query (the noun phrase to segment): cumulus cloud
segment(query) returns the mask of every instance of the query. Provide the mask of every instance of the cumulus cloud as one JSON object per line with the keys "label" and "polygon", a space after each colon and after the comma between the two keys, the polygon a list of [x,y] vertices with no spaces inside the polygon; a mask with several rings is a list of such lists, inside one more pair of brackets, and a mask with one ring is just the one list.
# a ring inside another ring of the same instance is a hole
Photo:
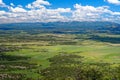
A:
{"label": "cumulus cloud", "polygon": [[34,1],[34,2],[27,5],[26,7],[31,9],[38,8],[44,8],[44,5],[49,5],[51,4],[47,1],[43,0],[38,0]]}
{"label": "cumulus cloud", "polygon": [[[120,16],[120,12],[114,12],[108,9],[110,8],[107,6],[94,7],[92,6],[84,6],[77,4],[74,5],[75,10],[73,11],[72,12],[72,19],[78,21],[95,21],[100,20],[104,21],[102,20],[106,21],[109,20],[107,21],[111,20],[111,16]],[[113,17],[112,19],[114,20]]]}
{"label": "cumulus cloud", "polygon": [[2,0],[0,0],[0,4],[4,4]]}
{"label": "cumulus cloud", "polygon": [[[20,6],[22,5],[15,6],[12,2],[8,7],[9,11],[0,10],[0,23],[6,23],[23,22],[49,22],[60,21],[64,22],[69,21],[101,21],[99,20],[104,21],[119,21],[120,17],[120,12],[114,12],[110,10],[108,6],[101,6],[97,7],[91,6],[85,5],[87,6],[83,6],[79,4],[77,4],[73,5],[74,9],[68,8],[62,8],[50,9],[45,6],[49,6],[51,5],[48,1],[42,0],[37,0],[25,6]],[[69,16],[66,14],[70,14]],[[1,0],[0,2],[2,2]]]}
{"label": "cumulus cloud", "polygon": [[104,0],[112,4],[120,5],[120,1],[118,0]]}
{"label": "cumulus cloud", "polygon": [[16,6],[12,3],[10,3],[10,6],[13,6],[11,7]]}
{"label": "cumulus cloud", "polygon": [[21,7],[17,6],[19,7],[12,8],[14,7],[9,7],[9,10],[12,12],[28,12],[26,10]]}
{"label": "cumulus cloud", "polygon": [[0,7],[7,7],[7,5],[1,0],[0,1]]}

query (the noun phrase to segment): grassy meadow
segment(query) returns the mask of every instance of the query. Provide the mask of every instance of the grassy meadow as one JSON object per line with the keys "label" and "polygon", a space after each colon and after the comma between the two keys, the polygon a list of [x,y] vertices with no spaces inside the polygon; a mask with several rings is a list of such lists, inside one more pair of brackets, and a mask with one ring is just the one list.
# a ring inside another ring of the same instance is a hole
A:
{"label": "grassy meadow", "polygon": [[62,33],[52,33],[53,31],[43,33],[40,31],[35,32],[37,31],[30,32],[30,30],[26,31],[16,30],[10,31],[12,30],[3,31],[5,30],[0,30],[1,34],[0,35],[0,80],[120,80],[120,35],[118,34],[102,33],[77,33],[73,31],[73,33],[69,33],[70,31]]}

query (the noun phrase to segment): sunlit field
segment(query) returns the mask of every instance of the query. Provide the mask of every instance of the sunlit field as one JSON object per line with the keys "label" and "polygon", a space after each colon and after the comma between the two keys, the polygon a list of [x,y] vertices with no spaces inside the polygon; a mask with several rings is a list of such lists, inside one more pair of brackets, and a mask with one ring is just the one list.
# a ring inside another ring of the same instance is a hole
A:
{"label": "sunlit field", "polygon": [[63,30],[60,28],[55,27],[55,29],[42,29],[34,28],[32,32],[28,29],[26,30],[23,26],[21,30],[17,29],[9,30],[0,30],[0,79],[3,80],[119,80],[120,78],[120,37],[119,33],[116,33],[112,34],[109,30],[109,34],[108,32],[109,28],[106,32],[102,33],[100,29],[98,32],[94,31],[90,32],[85,29],[86,33],[80,31],[80,33],[76,32],[78,28],[73,29],[72,27],[71,31],[63,28]]}

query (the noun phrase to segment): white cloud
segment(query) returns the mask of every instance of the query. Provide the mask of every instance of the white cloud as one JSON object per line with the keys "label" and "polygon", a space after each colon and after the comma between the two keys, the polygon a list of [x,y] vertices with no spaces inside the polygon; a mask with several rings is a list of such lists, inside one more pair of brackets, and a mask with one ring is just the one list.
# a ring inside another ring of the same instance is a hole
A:
{"label": "white cloud", "polygon": [[0,4],[4,4],[2,0],[0,0]]}
{"label": "white cloud", "polygon": [[10,6],[16,6],[12,3],[10,3]]}
{"label": "white cloud", "polygon": [[14,7],[9,7],[9,10],[12,12],[28,12],[26,10],[21,7],[17,6],[19,7],[12,8]]}
{"label": "white cloud", "polygon": [[[91,6],[85,5],[87,6],[83,6],[79,4],[76,4],[75,3],[73,11],[71,8],[62,8],[50,9],[45,6],[47,6],[51,4],[47,1],[43,0],[37,0],[27,5],[27,7],[25,6],[20,6],[22,5],[15,6],[15,5],[11,3],[10,6],[8,6],[9,11],[0,10],[0,23],[5,23],[22,22],[48,22],[61,21],[65,22],[66,21],[101,21],[99,20],[106,21],[119,21],[120,19],[120,12],[114,12],[110,10],[108,6],[101,6],[97,7]],[[2,1],[0,0],[0,1],[1,3]],[[69,16],[67,15],[70,14]]]}
{"label": "white cloud", "polygon": [[108,6],[92,7],[94,6],[84,6],[77,4],[75,4],[74,7],[76,10],[71,13],[73,13],[72,17],[74,20],[81,21],[92,21],[99,20],[103,15],[110,14],[113,12],[111,11],[110,11]]}
{"label": "white cloud", "polygon": [[118,0],[104,0],[112,4],[120,5],[120,1]]}
{"label": "white cloud", "polygon": [[60,8],[53,10],[59,12],[61,13],[62,12],[71,12],[71,8]]}
{"label": "white cloud", "polygon": [[0,7],[7,7],[7,5],[1,0],[0,1]]}
{"label": "white cloud", "polygon": [[7,12],[4,11],[0,11],[0,16],[2,16]]}
{"label": "white cloud", "polygon": [[36,8],[44,8],[44,5],[49,5],[51,4],[47,1],[43,0],[38,0],[34,1],[34,2],[27,5],[26,7],[29,8],[33,9]]}
{"label": "white cloud", "polygon": [[110,21],[114,20],[113,21],[118,19],[119,22],[119,20],[120,19],[116,18],[120,16],[120,12],[114,12],[108,9],[110,8],[107,6],[94,7],[92,6],[84,6],[77,4],[75,4],[74,7],[76,10],[72,11],[72,15],[73,13],[72,18],[72,19],[78,21],[98,21],[99,20],[106,21],[106,20]]}
{"label": "white cloud", "polygon": [[[61,15],[61,13],[65,13],[70,12],[70,9],[69,8],[63,9],[65,8],[52,9],[48,9],[44,8],[35,10],[35,9],[30,10],[26,10],[20,7],[14,7],[16,8],[10,7],[10,12],[6,12],[2,11],[1,13],[2,13],[0,17],[0,19],[4,19],[3,18],[5,19],[2,21],[0,20],[2,22],[4,23],[6,19],[7,22],[5,23],[18,22],[47,22],[62,21],[67,21],[67,18],[66,17]],[[6,17],[8,18],[4,18],[5,17]]]}

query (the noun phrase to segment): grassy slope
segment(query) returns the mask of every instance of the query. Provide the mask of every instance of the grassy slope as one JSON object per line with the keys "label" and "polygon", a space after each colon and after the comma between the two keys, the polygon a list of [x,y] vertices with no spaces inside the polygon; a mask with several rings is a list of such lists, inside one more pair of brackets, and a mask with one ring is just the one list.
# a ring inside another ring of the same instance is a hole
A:
{"label": "grassy slope", "polygon": [[[22,73],[27,74],[26,78],[31,78],[38,79],[36,78],[41,77],[40,74],[36,73],[37,70],[41,70],[41,69],[49,67],[50,63],[48,60],[48,58],[50,58],[54,56],[62,53],[71,54],[76,54],[84,57],[83,59],[84,63],[115,63],[120,63],[120,45],[118,44],[106,43],[102,42],[98,42],[90,40],[83,40],[75,39],[76,42],[77,40],[77,44],[75,45],[48,45],[49,43],[49,41],[42,41],[22,42],[15,42],[1,43],[7,45],[12,45],[21,46],[24,48],[19,50],[20,51],[8,52],[5,54],[10,55],[15,55],[29,57],[31,58],[26,62],[33,63],[37,64],[38,68],[37,69],[27,70],[14,70],[7,73]],[[64,38],[66,38],[71,41],[74,40],[74,35],[66,35],[68,36],[62,35],[57,35],[61,38],[58,39],[64,40]]]}
{"label": "grassy slope", "polygon": [[[30,62],[40,64],[38,65],[43,65],[45,67],[49,66],[49,62],[46,60],[51,57],[52,57],[61,53],[69,53],[67,54],[74,53],[85,57],[84,61],[88,63],[95,62],[99,62],[103,61],[101,62],[116,63],[120,63],[120,53],[119,55],[120,50],[120,46],[114,46],[106,44],[96,43],[96,45],[94,41],[94,43],[89,41],[86,42],[84,42],[83,45],[63,45],[47,46],[37,46],[35,45],[31,46],[27,46],[30,48],[26,49],[23,49],[19,51],[11,52],[7,52],[8,55],[17,55],[31,57]],[[22,43],[18,44],[18,45],[22,45],[20,44]]]}

